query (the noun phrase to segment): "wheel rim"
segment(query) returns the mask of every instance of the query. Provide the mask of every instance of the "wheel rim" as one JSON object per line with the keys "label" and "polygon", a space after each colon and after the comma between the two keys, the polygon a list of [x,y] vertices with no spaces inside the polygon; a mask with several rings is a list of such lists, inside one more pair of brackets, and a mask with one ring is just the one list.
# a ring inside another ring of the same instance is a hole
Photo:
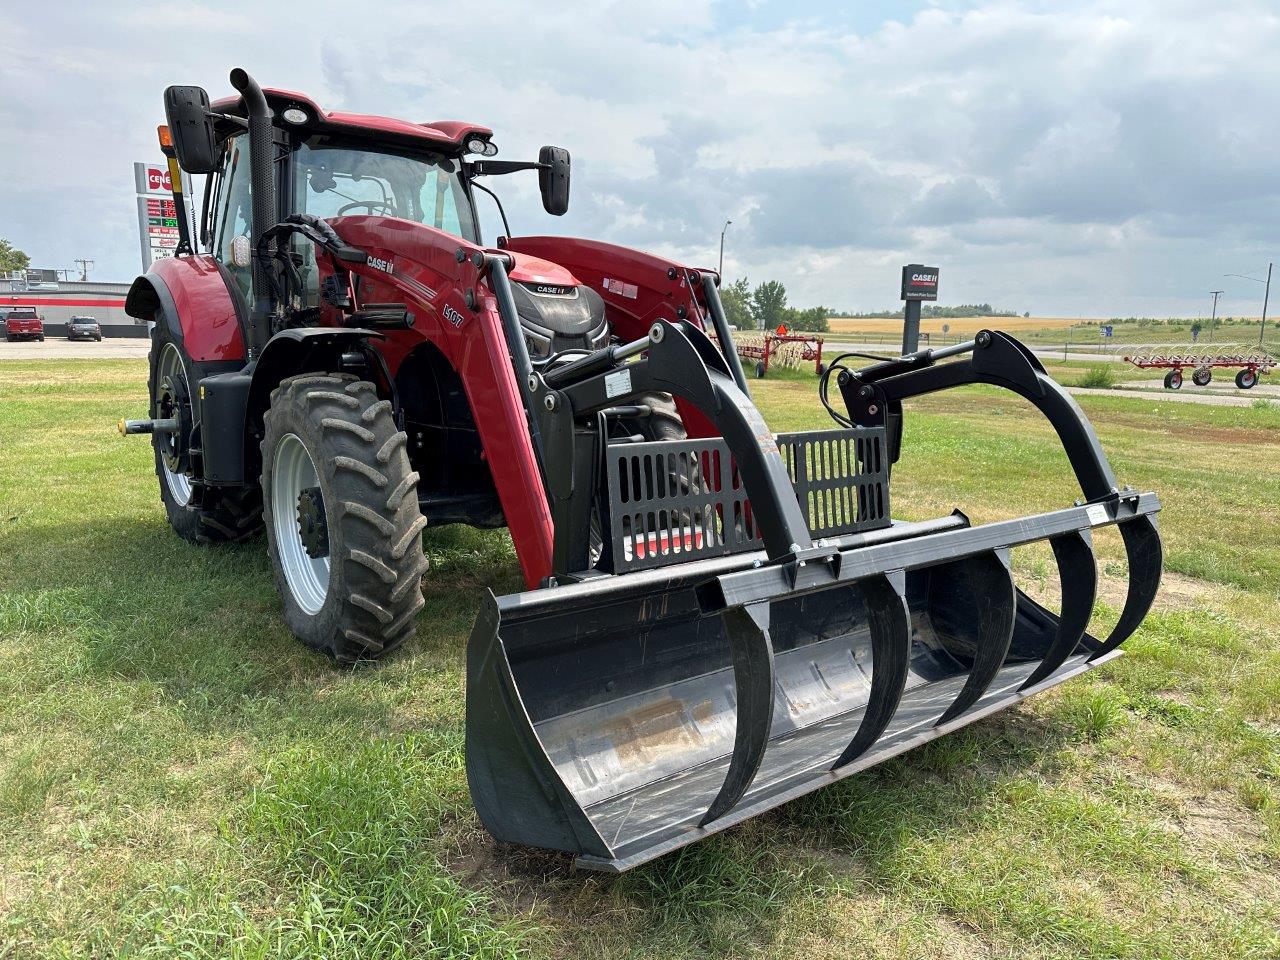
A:
{"label": "wheel rim", "polygon": [[307,552],[299,526],[298,515],[299,496],[305,491],[319,487],[318,474],[311,456],[299,438],[293,434],[286,434],[275,450],[271,481],[272,526],[280,564],[294,600],[307,615],[316,615],[324,604],[330,580],[330,557],[313,558]]}
{"label": "wheel rim", "polygon": [[[180,377],[186,394],[189,398],[190,392],[184,365],[176,346],[171,344],[166,344],[161,354],[157,369],[156,381],[158,386],[167,377],[174,381]],[[190,503],[192,496],[192,485],[190,479],[183,473],[171,471],[161,455],[160,463],[170,495],[177,505],[185,507]]]}

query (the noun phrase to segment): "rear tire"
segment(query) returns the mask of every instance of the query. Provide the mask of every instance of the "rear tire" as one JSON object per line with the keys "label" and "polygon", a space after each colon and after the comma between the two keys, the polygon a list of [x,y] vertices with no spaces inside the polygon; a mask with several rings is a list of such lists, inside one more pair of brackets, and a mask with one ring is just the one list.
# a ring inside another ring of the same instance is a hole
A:
{"label": "rear tire", "polygon": [[346,664],[387,655],[411,634],[425,602],[419,586],[427,567],[420,536],[426,522],[418,509],[417,477],[407,457],[407,436],[395,425],[390,402],[378,398],[374,385],[346,375],[304,375],[285,380],[274,392],[264,421],[262,485],[269,552],[288,627],[305,644]]}
{"label": "rear tire", "polygon": [[[189,542],[203,544],[238,542],[253,536],[261,529],[261,493],[256,485],[239,488],[214,488],[195,482],[186,473],[171,471],[166,460],[165,437],[153,434],[152,440],[155,469],[168,522],[178,536]],[[159,409],[162,382],[167,377],[179,382],[186,397],[190,398],[191,366],[180,345],[168,336],[161,318],[152,335],[149,383],[150,413],[153,418],[168,414]],[[190,438],[180,436],[179,444],[184,447]],[[185,419],[190,422],[189,411]]]}
{"label": "rear tire", "polygon": [[1183,378],[1180,370],[1176,369],[1166,374],[1164,378],[1164,385],[1166,389],[1177,390],[1182,386]]}
{"label": "rear tire", "polygon": [[1244,368],[1237,373],[1235,377],[1236,386],[1240,389],[1245,390],[1250,389],[1257,384],[1258,379],[1256,371],[1248,368]]}

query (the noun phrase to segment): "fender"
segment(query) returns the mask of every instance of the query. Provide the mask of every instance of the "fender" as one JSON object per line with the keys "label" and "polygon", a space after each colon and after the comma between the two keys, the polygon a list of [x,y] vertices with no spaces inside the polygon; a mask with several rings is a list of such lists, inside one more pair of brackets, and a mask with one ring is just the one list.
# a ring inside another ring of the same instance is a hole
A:
{"label": "fender", "polygon": [[[382,339],[384,335],[378,331],[358,328],[310,327],[285,329],[275,334],[267,343],[257,361],[238,375],[246,378],[248,382],[240,386],[247,391],[246,401],[242,407],[243,472],[246,479],[256,477],[260,466],[260,443],[263,426],[263,417],[270,403],[271,392],[286,378],[306,373],[336,372],[341,370],[343,354],[362,347],[370,338]],[[380,391],[390,395],[398,419],[400,412],[393,383],[384,368],[380,373],[388,380],[388,385],[379,384]]]}
{"label": "fender", "polygon": [[218,361],[246,361],[243,328],[247,315],[247,306],[242,295],[222,266],[211,255],[168,258],[155,262],[147,274],[135,280],[126,298],[125,311],[132,317],[145,320],[163,320],[172,339],[180,343],[189,359],[197,365]]}

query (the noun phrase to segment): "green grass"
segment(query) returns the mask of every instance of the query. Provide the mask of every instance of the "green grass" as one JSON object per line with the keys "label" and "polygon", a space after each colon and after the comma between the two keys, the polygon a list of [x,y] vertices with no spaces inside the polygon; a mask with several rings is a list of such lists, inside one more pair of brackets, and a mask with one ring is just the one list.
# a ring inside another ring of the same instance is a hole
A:
{"label": "green grass", "polygon": [[[468,800],[463,767],[463,654],[481,592],[518,589],[519,576],[507,534],[448,528],[428,531],[427,616],[406,649],[381,666],[342,671],[294,644],[281,623],[261,539],[237,548],[199,549],[177,542],[164,524],[146,442],[118,439],[113,421],[143,408],[141,361],[2,363],[0,371],[0,957],[737,957],[1273,957],[1280,954],[1280,699],[1280,406],[1233,408],[1161,403],[1160,397],[1081,397],[1123,481],[1161,492],[1169,574],[1156,609],[1113,665],[617,879],[571,872],[564,857],[497,846],[481,829]],[[961,507],[979,522],[1062,506],[1077,495],[1051,431],[1020,401],[980,388],[913,403],[893,491],[897,515],[921,519]],[[811,375],[789,374],[751,385],[770,423],[778,430],[824,426]],[[1112,531],[1096,537],[1103,577],[1098,628],[1118,614],[1124,555]],[[1019,581],[1034,591],[1052,587],[1052,558],[1030,548],[1014,552]],[[1053,370],[1068,381],[1088,371],[1077,362]]]}

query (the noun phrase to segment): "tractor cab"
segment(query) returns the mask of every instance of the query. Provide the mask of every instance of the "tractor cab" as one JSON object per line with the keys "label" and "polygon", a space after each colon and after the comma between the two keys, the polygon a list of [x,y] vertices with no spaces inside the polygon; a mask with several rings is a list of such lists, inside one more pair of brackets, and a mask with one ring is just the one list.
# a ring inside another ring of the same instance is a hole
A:
{"label": "tractor cab", "polygon": [[[479,246],[483,243],[475,192],[492,195],[507,237],[511,233],[498,195],[476,182],[480,178],[528,170],[539,171],[546,211],[559,215],[567,209],[570,160],[566,150],[546,146],[537,162],[493,161],[498,151],[489,128],[456,120],[417,124],[385,117],[326,111],[306,96],[280,89],[263,90],[271,114],[274,140],[284,155],[275,165],[277,218],[300,214],[327,220],[354,216],[389,217],[427,226]],[[212,102],[212,137],[218,145],[202,212],[201,239],[233,278],[247,305],[253,303],[251,161],[241,97]],[[580,284],[516,283],[513,292],[531,355],[544,359],[568,349],[595,349],[610,337],[603,301],[597,292]],[[296,280],[294,311],[313,311],[320,306],[320,277],[314,245],[296,236],[291,241]]]}

